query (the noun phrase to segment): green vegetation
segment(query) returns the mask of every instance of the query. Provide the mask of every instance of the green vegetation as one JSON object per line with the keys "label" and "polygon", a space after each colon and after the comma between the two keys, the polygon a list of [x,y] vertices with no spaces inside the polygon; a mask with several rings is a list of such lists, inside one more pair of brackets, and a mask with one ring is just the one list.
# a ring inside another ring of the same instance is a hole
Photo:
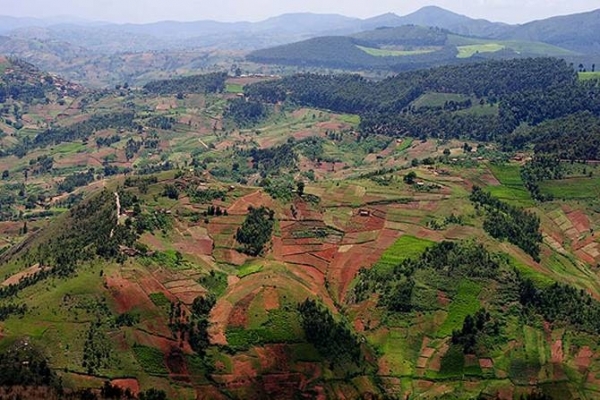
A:
{"label": "green vegetation", "polygon": [[359,339],[352,333],[350,329],[341,322],[336,321],[328,311],[314,300],[307,300],[303,303],[299,304],[298,309],[301,315],[302,325],[308,342],[314,345],[324,357],[334,362],[341,363],[349,361],[358,364],[362,358]]}
{"label": "green vegetation", "polygon": [[384,252],[381,258],[373,268],[374,271],[381,271],[383,272],[388,271],[406,259],[413,258],[421,254],[426,249],[434,243],[408,235],[404,235]]}
{"label": "green vegetation", "polygon": [[271,240],[274,224],[274,212],[262,206],[258,208],[249,207],[248,211],[249,213],[241,227],[237,231],[235,236],[237,241],[243,246],[242,251],[252,256],[257,256],[263,253],[265,245]]}
{"label": "green vegetation", "polygon": [[505,45],[497,43],[487,43],[485,44],[474,45],[458,46],[457,48],[459,52],[457,56],[459,58],[469,58],[476,54],[483,53],[493,53],[497,52],[506,48]]}
{"label": "green vegetation", "polygon": [[540,246],[542,239],[540,232],[540,221],[539,217],[518,207],[512,206],[497,199],[482,190],[478,187],[474,186],[470,199],[475,205],[483,207],[486,211],[486,217],[483,224],[483,228],[494,238],[502,240],[506,240],[518,246],[539,262]]}
{"label": "green vegetation", "polygon": [[138,345],[133,345],[133,352],[138,362],[145,372],[152,375],[165,375],[169,372],[163,362],[164,356],[160,350],[150,347]]}
{"label": "green vegetation", "polygon": [[414,55],[425,54],[437,51],[434,49],[407,50],[392,50],[386,49],[372,48],[361,46],[356,46],[360,49],[368,54],[378,57],[390,57],[409,56]]}

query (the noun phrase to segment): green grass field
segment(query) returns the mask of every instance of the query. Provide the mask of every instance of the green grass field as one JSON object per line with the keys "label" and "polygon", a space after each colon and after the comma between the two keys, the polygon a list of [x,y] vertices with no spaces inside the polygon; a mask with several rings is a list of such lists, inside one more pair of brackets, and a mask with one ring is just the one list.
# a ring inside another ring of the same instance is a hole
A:
{"label": "green grass field", "polygon": [[478,296],[482,289],[480,285],[474,282],[467,280],[462,280],[456,289],[457,293],[454,297],[450,305],[448,315],[444,322],[440,327],[437,333],[438,338],[442,338],[450,336],[454,330],[461,329],[464,321],[467,315],[473,315],[478,311],[481,306]]}
{"label": "green grass field", "polygon": [[539,186],[543,194],[551,194],[555,199],[570,200],[597,199],[600,195],[600,177],[579,177],[570,179],[543,181]]}
{"label": "green grass field", "polygon": [[396,50],[384,49],[372,48],[360,46],[356,46],[361,50],[370,55],[378,57],[397,57],[417,55],[426,54],[431,53],[435,51],[435,49],[429,49],[407,50]]}
{"label": "green grass field", "polygon": [[502,44],[496,43],[485,43],[487,44],[482,44],[461,46],[457,46],[458,52],[457,58],[470,58],[476,54],[481,53],[493,53],[497,52],[506,48],[506,46]]}
{"label": "green grass field", "polygon": [[600,80],[600,71],[595,71],[593,72],[581,72],[577,75],[579,75],[579,79],[583,81],[588,80]]}
{"label": "green grass field", "polygon": [[410,104],[418,109],[424,107],[443,107],[445,103],[450,101],[461,102],[469,99],[469,97],[461,94],[445,93],[430,92],[424,94]]}
{"label": "green grass field", "polygon": [[234,94],[243,93],[243,86],[239,84],[226,83],[226,92]]}
{"label": "green grass field", "polygon": [[424,250],[433,244],[433,242],[428,240],[422,239],[407,235],[404,235],[399,239],[389,248],[385,251],[381,258],[374,267],[375,270],[383,272],[388,271],[406,259],[419,256]]}
{"label": "green grass field", "polygon": [[253,264],[249,264],[243,266],[238,270],[237,275],[239,278],[243,278],[260,272],[264,269],[263,265]]}
{"label": "green grass field", "polygon": [[516,205],[527,207],[534,204],[529,193],[525,188],[520,173],[520,166],[515,164],[504,164],[502,165],[490,164],[489,167],[492,173],[501,184],[498,186],[488,186],[487,189],[491,194],[500,199]]}
{"label": "green grass field", "polygon": [[142,367],[146,373],[153,375],[167,375],[168,371],[164,363],[164,355],[160,350],[150,347],[137,345],[133,347],[133,351],[137,360]]}

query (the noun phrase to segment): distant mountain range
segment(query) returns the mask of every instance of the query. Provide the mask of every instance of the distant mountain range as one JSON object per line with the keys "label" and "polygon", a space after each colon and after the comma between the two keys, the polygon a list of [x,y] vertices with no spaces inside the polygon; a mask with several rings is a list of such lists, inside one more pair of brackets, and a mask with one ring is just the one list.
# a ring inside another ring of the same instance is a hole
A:
{"label": "distant mountain range", "polygon": [[389,13],[366,19],[352,18],[335,14],[318,14],[306,13],[286,14],[255,23],[247,22],[230,23],[211,21],[182,22],[166,21],[147,24],[117,24],[62,17],[47,19],[0,17],[0,54],[21,58],[45,70],[60,74],[71,80],[93,86],[102,87],[120,82],[141,82],[156,77],[153,72],[201,71],[225,60],[220,56],[225,54],[226,64],[240,62],[245,54],[250,54],[249,59],[263,63],[355,69],[403,70],[452,63],[466,62],[483,58],[502,58],[536,56],[561,56],[576,65],[600,64],[600,10],[532,22],[521,25],[511,25],[470,18],[438,7],[428,6],[404,17]]}
{"label": "distant mountain range", "polygon": [[600,10],[530,22],[522,25],[512,25],[467,17],[435,6],[427,6],[413,13],[403,16],[390,13],[367,19],[352,18],[335,14],[316,14],[308,13],[286,14],[255,23],[247,22],[230,23],[211,21],[181,22],[168,21],[146,24],[118,24],[86,21],[65,17],[43,19],[0,17],[0,34],[18,38],[31,37],[63,41],[95,51],[121,50],[126,51],[145,42],[143,50],[170,48],[174,45],[187,48],[207,46],[251,50],[288,43],[319,36],[346,35],[383,27],[396,27],[406,25],[415,25],[442,28],[459,35],[490,39],[523,40],[546,43],[580,52],[600,52]]}

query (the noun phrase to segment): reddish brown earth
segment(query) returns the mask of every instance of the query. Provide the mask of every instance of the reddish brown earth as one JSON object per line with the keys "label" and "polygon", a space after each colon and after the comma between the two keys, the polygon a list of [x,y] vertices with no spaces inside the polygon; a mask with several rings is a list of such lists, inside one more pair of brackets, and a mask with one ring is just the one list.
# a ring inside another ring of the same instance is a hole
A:
{"label": "reddish brown earth", "polygon": [[228,326],[246,328],[248,321],[248,309],[251,303],[257,295],[253,292],[244,297],[244,298],[235,304],[229,318]]}
{"label": "reddish brown earth", "polygon": [[238,199],[233,205],[229,207],[228,212],[231,215],[246,215],[248,212],[248,207],[252,206],[257,208],[261,206],[272,206],[273,202],[272,198],[264,192],[260,191],[256,191],[256,192]]}
{"label": "reddish brown earth", "polygon": [[575,228],[575,229],[581,233],[585,233],[589,232],[590,228],[590,222],[587,216],[580,210],[577,210],[567,214],[567,217]]}
{"label": "reddish brown earth", "polygon": [[578,367],[580,371],[585,370],[589,368],[594,357],[594,352],[587,346],[585,346],[580,349],[575,358],[575,365]]}
{"label": "reddish brown earth", "polygon": [[268,311],[278,309],[280,306],[279,295],[277,291],[274,287],[266,287],[263,293],[264,305],[265,311]]}
{"label": "reddish brown earth", "polygon": [[108,289],[115,301],[118,313],[124,313],[129,311],[136,307],[143,309],[152,309],[156,307],[154,305],[150,300],[142,288],[136,283],[123,278],[118,273],[112,276],[106,277],[106,284]]}
{"label": "reddish brown earth", "polygon": [[118,387],[124,391],[128,389],[132,394],[136,396],[138,395],[140,391],[140,387],[139,383],[137,379],[129,378],[125,379],[115,379],[110,382],[111,386]]}
{"label": "reddish brown earth", "polygon": [[228,301],[224,299],[219,299],[219,300],[211,312],[210,317],[211,325],[209,328],[210,339],[212,344],[219,345],[227,345],[226,333],[225,334],[230,315],[233,309],[233,305]]}

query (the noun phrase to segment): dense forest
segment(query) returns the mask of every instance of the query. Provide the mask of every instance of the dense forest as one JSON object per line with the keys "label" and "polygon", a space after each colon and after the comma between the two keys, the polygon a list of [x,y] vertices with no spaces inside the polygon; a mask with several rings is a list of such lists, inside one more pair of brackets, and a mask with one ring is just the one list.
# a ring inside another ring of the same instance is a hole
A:
{"label": "dense forest", "polygon": [[505,203],[474,185],[470,198],[473,203],[485,209],[485,217],[483,225],[483,229],[493,237],[500,240],[506,240],[519,247],[528,254],[535,260],[539,262],[540,246],[542,242],[542,236],[540,232],[540,220],[538,216],[533,213],[528,212],[518,207]]}
{"label": "dense forest", "polygon": [[[264,82],[248,86],[244,91],[250,99],[273,103],[287,101],[298,105],[327,109],[337,112],[357,114],[361,116],[360,128],[363,134],[381,134],[393,136],[456,138],[462,137],[480,140],[503,140],[508,147],[521,148],[530,138],[514,130],[525,123],[536,128],[530,134],[541,138],[554,125],[554,131],[563,129],[565,125],[576,125],[571,119],[587,119],[587,126],[597,123],[590,119],[600,116],[600,87],[597,81],[585,82],[579,81],[572,66],[561,60],[546,58],[494,61],[458,66],[446,66],[425,70],[402,73],[378,82],[370,81],[357,75],[326,75],[302,74],[275,81]],[[425,93],[446,93],[459,94],[473,98],[472,106],[497,107],[497,111],[470,113],[467,101],[464,106],[417,110],[410,104]],[[576,156],[591,157],[595,150],[580,149],[594,131],[586,136],[573,130],[574,139],[565,146],[565,154],[574,144]],[[566,121],[543,124],[544,121],[566,117]]]}
{"label": "dense forest", "polygon": [[235,238],[242,246],[242,251],[247,254],[253,256],[259,256],[264,250],[266,244],[270,241],[274,226],[274,211],[264,207],[255,208],[249,206],[247,217],[236,233]]}

